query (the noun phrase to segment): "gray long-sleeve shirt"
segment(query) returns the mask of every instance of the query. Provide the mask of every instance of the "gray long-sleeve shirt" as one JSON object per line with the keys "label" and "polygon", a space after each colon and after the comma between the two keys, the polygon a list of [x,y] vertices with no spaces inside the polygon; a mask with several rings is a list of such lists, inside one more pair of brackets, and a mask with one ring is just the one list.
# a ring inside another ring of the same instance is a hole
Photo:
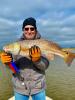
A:
{"label": "gray long-sleeve shirt", "polygon": [[[40,92],[40,91],[45,89],[46,87],[45,72],[46,69],[48,68],[49,62],[45,57],[41,56],[41,57],[40,61],[36,62],[35,63],[30,60],[29,59],[25,57],[19,57],[21,58],[16,57],[18,58],[15,62],[16,66],[19,68],[21,76],[25,79],[24,80],[23,82],[19,80],[17,76],[13,76],[12,79],[14,90],[15,91],[21,94],[26,95],[32,95],[37,93]],[[21,39],[23,40],[23,36]],[[37,40],[37,35],[36,38]]]}

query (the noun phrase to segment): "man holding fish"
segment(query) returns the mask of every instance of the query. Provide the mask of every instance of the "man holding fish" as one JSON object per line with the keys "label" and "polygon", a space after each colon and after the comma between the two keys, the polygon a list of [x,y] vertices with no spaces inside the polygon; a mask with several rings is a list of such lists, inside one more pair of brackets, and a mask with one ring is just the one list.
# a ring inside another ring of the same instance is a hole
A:
{"label": "man holding fish", "polygon": [[[35,100],[46,100],[45,96],[46,96],[45,92],[46,86],[45,75],[45,71],[48,67],[49,66],[49,62],[47,58],[46,57],[42,55],[42,51],[41,51],[40,47],[34,44],[34,45],[31,46],[28,51],[29,57],[25,57],[25,56],[19,54],[20,52],[16,55],[17,54],[13,55],[15,54],[12,55],[16,65],[19,69],[21,76],[25,79],[22,81],[21,82],[15,74],[14,73],[12,79],[14,90],[15,100],[28,100],[30,95],[31,97],[32,95],[32,99]],[[18,40],[20,41],[27,40],[38,40],[42,37],[41,36],[38,32],[36,25],[36,20],[34,18],[30,17],[30,18],[25,19],[23,23],[22,29],[23,33],[22,37]],[[5,52],[1,54],[1,60],[4,64],[8,63],[12,61],[12,57],[8,54]],[[18,47],[16,44],[15,49],[17,52],[17,47]],[[25,49],[23,49],[21,50],[25,52]],[[5,51],[7,51],[6,49]]]}

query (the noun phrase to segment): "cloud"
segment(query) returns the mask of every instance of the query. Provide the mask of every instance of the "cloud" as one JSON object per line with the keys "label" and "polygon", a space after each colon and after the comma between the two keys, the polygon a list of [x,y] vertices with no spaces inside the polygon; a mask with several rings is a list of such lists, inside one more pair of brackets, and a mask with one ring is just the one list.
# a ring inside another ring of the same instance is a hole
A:
{"label": "cloud", "polygon": [[[75,27],[74,29],[75,25],[75,0],[67,0],[69,1],[63,0],[43,0],[45,1],[41,0],[15,0],[15,2],[14,2],[10,0],[1,0],[0,3],[0,9],[1,7],[0,12],[0,34],[12,34],[21,35],[22,31],[21,29],[22,25],[24,19],[31,16],[35,18],[36,18],[37,22],[38,29],[42,35],[46,38],[48,38],[56,42],[60,42],[59,43],[62,41],[69,41],[72,45],[72,42],[74,42],[75,44],[75,41],[73,41],[71,40],[74,40],[75,36]],[[12,37],[14,37],[13,35]],[[64,42],[66,43],[68,42]]]}
{"label": "cloud", "polygon": [[0,30],[8,29],[12,27],[13,25],[14,27],[15,22],[12,21],[7,19],[1,18],[0,19]]}

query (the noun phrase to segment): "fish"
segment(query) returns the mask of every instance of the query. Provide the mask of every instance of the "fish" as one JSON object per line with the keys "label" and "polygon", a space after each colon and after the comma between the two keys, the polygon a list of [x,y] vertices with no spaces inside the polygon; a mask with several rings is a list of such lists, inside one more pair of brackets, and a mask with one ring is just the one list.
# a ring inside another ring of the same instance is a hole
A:
{"label": "fish", "polygon": [[75,53],[73,53],[69,51],[64,50],[61,46],[54,42],[46,39],[40,38],[42,39],[30,40],[26,40],[18,41],[7,44],[4,46],[3,45],[3,50],[8,53],[10,53],[14,55],[20,55],[25,57],[29,57],[29,50],[31,47],[35,45],[39,47],[41,51],[41,54],[46,57],[49,59],[47,60],[54,60],[55,55],[60,57],[64,59],[64,61],[68,64],[66,65],[70,66],[72,62],[75,57]]}

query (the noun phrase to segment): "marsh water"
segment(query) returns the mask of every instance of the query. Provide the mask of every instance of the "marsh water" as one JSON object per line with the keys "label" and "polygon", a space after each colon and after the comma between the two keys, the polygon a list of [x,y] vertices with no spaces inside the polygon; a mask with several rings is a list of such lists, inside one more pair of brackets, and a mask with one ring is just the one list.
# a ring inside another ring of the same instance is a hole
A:
{"label": "marsh water", "polygon": [[[74,60],[69,68],[62,58],[55,56],[55,59],[52,61],[50,61],[50,65],[48,69],[46,71],[46,77],[47,87],[46,94],[50,97],[54,99],[52,100],[75,100],[75,60]],[[13,91],[11,79],[11,73],[8,68],[7,68],[0,63],[0,100],[8,100],[8,98],[9,98],[13,95]]]}

